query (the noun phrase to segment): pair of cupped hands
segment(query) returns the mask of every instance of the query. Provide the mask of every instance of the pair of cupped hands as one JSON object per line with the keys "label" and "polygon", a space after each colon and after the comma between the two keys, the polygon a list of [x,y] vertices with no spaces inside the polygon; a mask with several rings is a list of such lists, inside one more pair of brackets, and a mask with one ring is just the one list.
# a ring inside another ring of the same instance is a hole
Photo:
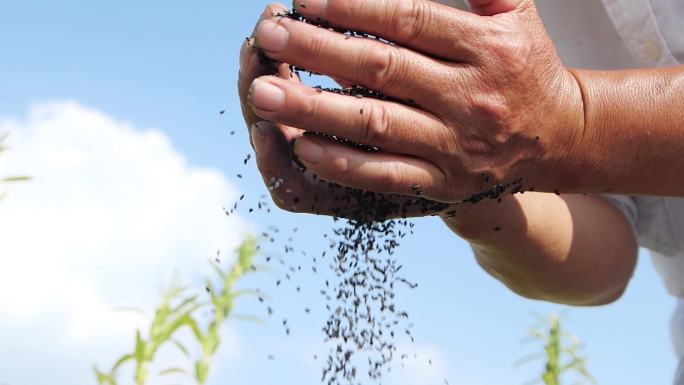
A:
{"label": "pair of cupped hands", "polygon": [[[314,23],[306,23],[282,16],[285,6],[273,4],[266,7],[251,37],[241,47],[238,87],[244,116],[262,177],[270,185],[275,203],[284,210],[329,214],[335,211],[328,185],[319,179],[358,189],[387,194],[400,201],[414,199],[417,191],[427,199],[454,205],[497,185],[522,184],[522,189],[553,193],[569,187],[561,169],[570,162],[574,147],[582,137],[584,126],[582,94],[576,78],[561,63],[531,0],[470,0],[471,13],[426,0],[294,0],[294,10]],[[327,75],[346,85],[359,85],[392,97],[388,100],[362,98],[317,90],[304,84],[290,71],[290,65]],[[321,21],[344,30],[362,31],[391,42],[353,37],[314,25]],[[321,133],[374,147],[379,151],[369,151],[305,132]],[[264,64],[259,52],[278,64],[276,68]],[[424,215],[425,210],[405,213],[407,216]]]}

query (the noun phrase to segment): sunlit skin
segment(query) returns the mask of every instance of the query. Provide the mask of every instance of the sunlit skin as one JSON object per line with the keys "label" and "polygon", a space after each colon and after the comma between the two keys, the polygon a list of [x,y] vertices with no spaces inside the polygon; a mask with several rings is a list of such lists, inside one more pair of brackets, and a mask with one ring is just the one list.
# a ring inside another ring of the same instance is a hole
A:
{"label": "sunlit skin", "polygon": [[[425,197],[445,203],[457,203],[482,190],[483,174],[489,184],[506,183],[522,178],[527,194],[505,195],[502,200],[452,206],[444,219],[449,228],[471,243],[481,267],[519,294],[532,298],[579,305],[598,305],[619,298],[634,270],[637,248],[632,230],[622,214],[595,194],[606,192],[635,195],[684,196],[684,184],[681,180],[684,108],[684,67],[601,72],[564,68],[531,0],[472,1],[473,14],[423,0],[297,0],[294,9],[313,20],[319,17],[337,26],[368,32],[394,42],[394,46],[368,39],[354,38],[276,15],[286,9],[281,5],[268,5],[256,25],[251,42],[244,43],[240,55],[239,94],[260,170],[266,181],[279,177],[304,203],[297,208],[282,188],[273,191],[274,201],[284,209],[301,212],[320,187],[311,181],[311,174],[354,188],[410,196],[418,185]],[[318,92],[305,86],[289,73],[288,63],[330,76],[345,84],[358,84],[402,100],[414,100],[416,105]],[[364,152],[325,139],[301,135],[306,131],[323,132],[381,148],[380,152]],[[275,77],[258,60],[257,51],[282,64]],[[292,161],[290,144],[294,142],[294,153],[309,172],[302,175]],[[326,202],[320,202],[324,215]]]}

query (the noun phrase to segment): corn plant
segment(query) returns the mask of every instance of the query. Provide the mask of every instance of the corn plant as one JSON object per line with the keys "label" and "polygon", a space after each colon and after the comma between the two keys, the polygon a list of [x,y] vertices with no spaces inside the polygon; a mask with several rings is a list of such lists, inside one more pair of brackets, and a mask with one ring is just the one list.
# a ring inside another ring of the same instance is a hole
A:
{"label": "corn plant", "polygon": [[[195,378],[198,384],[205,384],[207,380],[212,357],[214,356],[221,342],[220,333],[220,327],[231,314],[236,298],[255,293],[249,290],[234,291],[235,283],[244,275],[257,269],[253,266],[254,257],[257,253],[256,242],[252,239],[247,239],[238,249],[238,258],[229,273],[222,271],[217,263],[211,262],[213,268],[219,279],[220,286],[216,287],[209,278],[206,282],[206,288],[210,296],[214,317],[210,322],[206,330],[202,330],[194,319],[189,320],[189,324],[197,341],[201,348],[201,357],[195,361],[194,370]],[[244,319],[249,317],[240,317]]]}
{"label": "corn plant", "polygon": [[[12,183],[26,181],[31,178],[24,176],[7,176],[5,177],[0,177],[0,184]],[[0,155],[5,152],[8,148],[4,144],[9,134],[10,133],[6,132],[0,135]],[[6,191],[0,191],[0,201],[6,196]]]}
{"label": "corn plant", "polygon": [[[252,238],[247,238],[238,249],[238,258],[229,271],[224,272],[216,261],[210,262],[217,277],[207,280],[206,290],[210,297],[210,301],[201,301],[197,294],[189,293],[189,288],[182,285],[178,277],[174,279],[164,294],[145,335],[140,330],[136,331],[133,351],[119,358],[107,372],[94,368],[98,385],[118,385],[119,370],[125,365],[129,364],[133,366],[133,384],[142,385],[147,383],[149,366],[154,362],[156,353],[164,346],[171,345],[177,349],[189,360],[194,362],[194,370],[193,374],[179,366],[162,370],[158,375],[186,374],[193,378],[196,383],[201,385],[205,384],[208,378],[212,358],[216,353],[220,345],[220,328],[231,315],[235,299],[241,296],[253,294],[253,290],[234,290],[235,283],[246,274],[256,270],[252,263],[257,253],[256,241]],[[199,345],[201,352],[200,357],[193,359],[188,348],[176,338],[179,331],[185,328],[190,329],[195,342]],[[214,315],[208,322],[198,322],[198,316],[201,312]]]}
{"label": "corn plant", "polygon": [[545,361],[544,369],[540,379],[531,381],[531,383],[535,383],[539,382],[545,385],[562,385],[561,380],[565,374],[574,373],[578,375],[583,379],[593,384],[597,383],[586,368],[586,358],[578,354],[582,347],[576,336],[564,333],[561,324],[561,317],[557,315],[552,315],[548,320],[548,327],[543,329],[537,328],[530,330],[530,337],[536,340],[542,341],[544,349],[543,353],[531,355],[524,358],[518,362],[519,365],[542,357]]}

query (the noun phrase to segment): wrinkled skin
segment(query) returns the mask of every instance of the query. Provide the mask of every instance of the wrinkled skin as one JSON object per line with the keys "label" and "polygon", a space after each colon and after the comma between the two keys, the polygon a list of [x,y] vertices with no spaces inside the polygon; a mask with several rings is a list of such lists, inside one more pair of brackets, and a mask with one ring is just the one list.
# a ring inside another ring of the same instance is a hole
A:
{"label": "wrinkled skin", "polygon": [[[257,156],[257,164],[266,182],[282,179],[284,185],[272,191],[274,202],[286,210],[327,213],[334,204],[328,186],[313,180],[312,175],[350,187],[393,195],[395,201],[412,200],[417,188],[424,197],[446,203],[459,203],[497,184],[508,184],[521,178],[524,188],[543,192],[568,191],[573,184],[565,171],[573,166],[567,156],[582,136],[584,118],[581,93],[573,74],[562,65],[531,1],[473,1],[477,14],[465,12],[424,0],[329,0],[325,8],[296,5],[296,10],[310,19],[321,18],[339,27],[365,31],[396,43],[392,45],[369,39],[352,38],[309,24],[273,15],[286,10],[282,5],[268,5],[254,31],[255,39],[243,45],[240,57],[239,91],[244,115]],[[278,77],[256,57],[258,49],[273,60],[329,75],[345,84],[358,84],[411,104],[316,92],[291,75],[287,64],[278,65]],[[317,136],[302,136],[305,131],[321,132],[380,148],[378,152],[361,151]],[[292,160],[291,142],[297,157],[308,171],[303,175]],[[316,210],[310,208],[316,195]],[[419,210],[408,215],[422,215]]]}

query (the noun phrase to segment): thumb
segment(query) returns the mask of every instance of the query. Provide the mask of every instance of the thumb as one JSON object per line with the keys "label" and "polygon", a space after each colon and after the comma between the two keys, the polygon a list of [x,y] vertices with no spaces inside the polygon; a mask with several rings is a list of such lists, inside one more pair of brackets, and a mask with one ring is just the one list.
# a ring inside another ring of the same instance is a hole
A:
{"label": "thumb", "polygon": [[467,0],[473,12],[485,16],[492,16],[498,14],[510,12],[515,10],[529,1],[523,0]]}

